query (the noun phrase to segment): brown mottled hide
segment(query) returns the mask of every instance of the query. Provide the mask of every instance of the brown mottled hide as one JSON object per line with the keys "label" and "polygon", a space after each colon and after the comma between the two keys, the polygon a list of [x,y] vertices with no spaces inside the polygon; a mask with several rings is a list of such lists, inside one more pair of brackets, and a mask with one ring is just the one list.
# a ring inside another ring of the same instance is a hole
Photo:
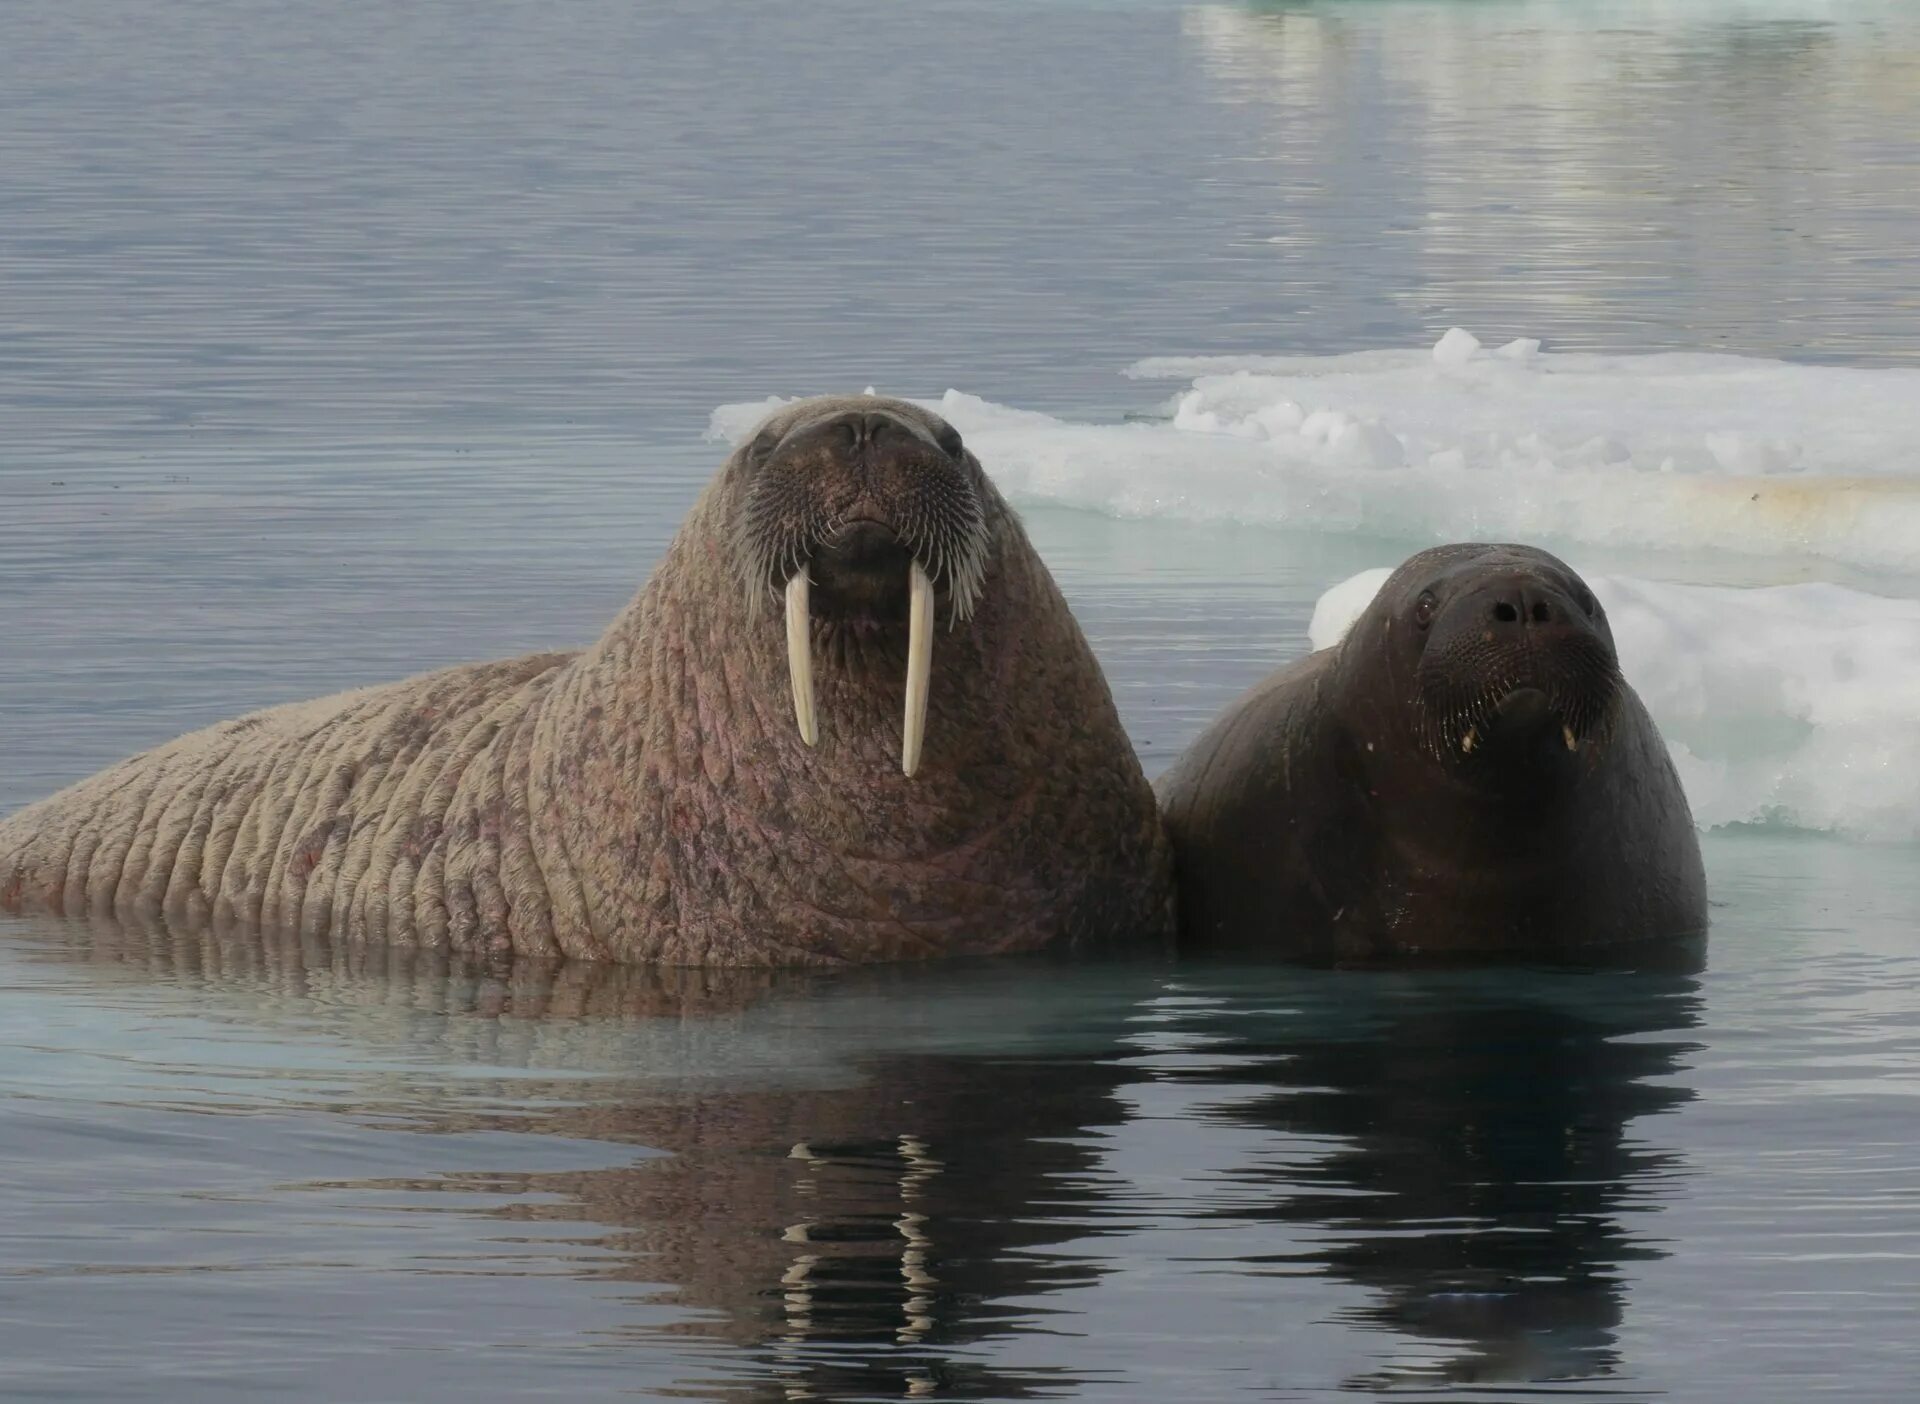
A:
{"label": "brown mottled hide", "polygon": [[164,915],[193,924],[313,929],[432,945],[473,938],[481,890],[525,916],[552,907],[547,880],[531,857],[531,831],[524,827],[501,845],[502,817],[513,807],[524,819],[531,730],[548,687],[568,662],[567,655],[543,655],[521,660],[456,668],[399,684],[279,707],[205,729],[115,766],[0,823],[0,897],[10,909],[39,907],[75,916]]}
{"label": "brown mottled hide", "polygon": [[992,536],[973,618],[936,633],[925,757],[912,779],[899,771],[905,648],[901,630],[849,628],[816,640],[820,742],[804,746],[792,717],[779,608],[742,584],[738,523],[747,449],[739,451],[696,506],[645,589],[588,650],[455,668],[396,684],[278,708],[204,730],[127,761],[0,822],[0,907],[291,930],[441,949],[697,964],[837,963],[982,953],[1170,934],[1170,864],[1151,796],[1087,644],[1013,514],[980,477]]}

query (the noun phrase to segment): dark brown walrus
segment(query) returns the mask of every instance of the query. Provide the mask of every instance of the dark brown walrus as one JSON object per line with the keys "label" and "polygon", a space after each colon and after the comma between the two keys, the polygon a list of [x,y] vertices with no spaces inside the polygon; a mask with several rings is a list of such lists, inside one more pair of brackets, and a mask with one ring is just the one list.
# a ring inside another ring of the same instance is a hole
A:
{"label": "dark brown walrus", "polygon": [[1152,798],[1088,645],[1014,515],[945,421],[905,402],[862,396],[803,401],[777,412],[728,459],[639,595],[588,650],[455,668],[392,685],[269,710],[201,731],[123,763],[0,822],[0,907],[275,928],[434,948],[689,964],[839,963],[974,954],[1171,935],[1171,866]]}
{"label": "dark brown walrus", "polygon": [[1157,786],[1176,853],[1183,947],[1259,950],[1315,959],[1354,960],[1415,954],[1555,958],[1686,943],[1704,935],[1708,915],[1697,835],[1670,756],[1642,704],[1621,675],[1606,617],[1581,579],[1554,556],[1521,545],[1440,546],[1415,555],[1392,575],[1341,643],[1281,669],[1234,704],[1178,761]]}

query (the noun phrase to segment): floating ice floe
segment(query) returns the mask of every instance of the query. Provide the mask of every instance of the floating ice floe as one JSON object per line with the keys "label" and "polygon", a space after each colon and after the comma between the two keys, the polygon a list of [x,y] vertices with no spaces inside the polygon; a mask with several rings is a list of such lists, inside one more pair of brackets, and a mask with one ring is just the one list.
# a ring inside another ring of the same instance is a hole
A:
{"label": "floating ice floe", "polygon": [[[1143,360],[1130,376],[1187,380],[1154,422],[1098,424],[1067,421],[950,391],[932,406],[956,425],[1014,501],[1081,508],[1126,517],[1236,522],[1384,536],[1419,543],[1466,539],[1510,539],[1624,549],[1810,556],[1865,569],[1920,574],[1920,370],[1832,368],[1708,354],[1607,355],[1554,353],[1527,339],[1489,348],[1458,328],[1428,349],[1314,357],[1252,356]],[[736,439],[776,401],[716,411],[714,433]]]}
{"label": "floating ice floe", "polygon": [[[1586,574],[1610,621],[1624,670],[1668,740],[1697,821],[1703,828],[1746,823],[1829,831],[1874,840],[1912,842],[1920,835],[1920,601],[1885,598],[1825,583],[1739,588],[1671,584]],[[1309,627],[1313,648],[1336,643],[1391,573],[1383,568],[1360,573],[1326,591]]]}
{"label": "floating ice floe", "polygon": [[[929,405],[955,424],[1010,498],[1135,518],[1233,522],[1376,536],[1418,544],[1455,540],[1515,540],[1597,552],[1670,552],[1694,564],[1702,551],[1824,560],[1855,568],[1920,577],[1920,370],[1818,367],[1708,354],[1554,354],[1528,338],[1490,347],[1457,328],[1427,349],[1313,357],[1257,356],[1145,360],[1130,375],[1187,380],[1154,422],[1079,424],[951,390]],[[1819,583],[1747,589],[1672,584],[1589,575],[1609,612],[1627,674],[1664,730],[1701,825],[1774,824],[1894,841],[1920,841],[1920,603]],[[1311,629],[1316,648],[1333,640],[1376,591],[1384,571],[1348,580],[1323,596]],[[738,441],[780,400],[717,409],[712,436]]]}

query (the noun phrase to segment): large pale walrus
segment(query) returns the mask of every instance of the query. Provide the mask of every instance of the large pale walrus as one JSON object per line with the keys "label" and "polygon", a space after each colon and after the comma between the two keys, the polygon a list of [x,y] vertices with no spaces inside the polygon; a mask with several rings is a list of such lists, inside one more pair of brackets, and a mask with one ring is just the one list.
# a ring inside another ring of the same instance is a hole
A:
{"label": "large pale walrus", "polygon": [[1462,544],[1419,552],[1392,575],[1340,643],[1281,669],[1235,703],[1183,755],[1157,786],[1176,853],[1183,948],[1232,948],[1338,961],[1417,955],[1555,959],[1695,946],[1707,928],[1707,902],[1696,831],[1670,756],[1646,710],[1621,673],[1606,616],[1580,577],[1551,555],[1525,546]]}
{"label": "large pale walrus", "polygon": [[1105,944],[1172,934],[1170,859],[1152,797],[1086,641],[1015,516],[945,421],[905,402],[866,396],[807,400],[779,410],[728,458],[639,595],[588,650],[457,667],[399,683],[268,710],[204,730],[124,762],[0,822],[0,907],[280,929],[450,950],[693,964],[843,963]]}

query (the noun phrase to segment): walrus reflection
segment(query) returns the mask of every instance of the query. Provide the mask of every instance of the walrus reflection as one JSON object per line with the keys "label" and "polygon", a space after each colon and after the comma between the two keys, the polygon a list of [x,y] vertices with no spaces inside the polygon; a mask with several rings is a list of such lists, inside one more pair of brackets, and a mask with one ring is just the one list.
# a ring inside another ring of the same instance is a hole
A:
{"label": "walrus reflection", "polygon": [[[906,1000],[928,975],[898,966],[843,973],[504,961],[315,939],[217,938],[204,929],[46,923],[47,955],[145,985],[163,981],[231,997],[229,1009],[284,1029],[323,1019],[332,1033],[371,1048],[430,1032],[460,1061],[530,1068],[500,1100],[510,1109],[423,1113],[417,1105],[361,1103],[349,1112],[433,1132],[510,1131],[633,1145],[633,1163],[597,1170],[364,1182],[358,1188],[478,1191],[507,1200],[484,1213],[506,1222],[563,1225],[562,1239],[591,1241],[580,1270],[637,1288],[642,1302],[688,1309],[669,1330],[729,1345],[687,1396],[730,1399],[1029,1398],[1074,1384],[1068,1372],[988,1366],[955,1349],[1030,1328],[1036,1299],[1093,1281],[1101,1266],[1049,1246],[1099,1234],[1098,1130],[1125,1119],[1114,1090],[1138,1076],[1109,1060],[891,1054],[829,1079],[812,1066],[797,1087],[788,1069],[726,1059],[740,1013],[814,1041],[801,1051],[861,1047],[831,1023],[836,1005],[803,998],[832,983]],[[538,1079],[543,1034],[554,1037],[553,1057],[575,1054],[603,1029],[616,1055],[637,1021],[664,1028],[684,1065],[688,1037],[714,1055],[708,1067],[634,1068],[646,1082],[595,1081],[584,1106],[579,1081]],[[940,989],[966,980],[964,967],[941,972]],[[1112,991],[1129,1003],[1133,976],[1122,973]],[[1089,1003],[1084,981],[1072,997],[1081,1015]],[[635,1335],[661,1330],[636,1318]]]}
{"label": "walrus reflection", "polygon": [[614,1279],[660,1285],[657,1300],[719,1313],[711,1325],[681,1328],[719,1336],[751,1351],[755,1377],[734,1387],[744,1397],[800,1398],[1027,1398],[1073,1382],[1064,1372],[1023,1374],[965,1359],[952,1349],[1031,1328],[1032,1299],[1093,1282],[1102,1270],[1082,1256],[1049,1254],[1049,1246],[1088,1236],[1100,1201],[1090,1132],[1123,1119],[1112,1092],[1126,1077],[1119,1068],[1082,1061],[914,1057],[868,1067],[861,1085],[817,1091],[692,1091],[558,1113],[537,1128],[548,1133],[637,1143],[673,1153],[619,1169],[534,1176],[506,1218],[606,1224],[622,1260],[607,1271]]}
{"label": "walrus reflection", "polygon": [[1312,1228],[1315,1246],[1299,1255],[1253,1262],[1252,1271],[1322,1271],[1370,1290],[1374,1300],[1351,1316],[1354,1323],[1422,1342],[1408,1362],[1351,1384],[1358,1389],[1419,1382],[1521,1381],[1602,1376],[1615,1371],[1627,1265],[1664,1256],[1656,1240],[1622,1223],[1623,1212],[1655,1206],[1684,1171],[1679,1155],[1650,1141],[1644,1119],[1691,1101],[1693,1092],[1672,1080],[1698,1045],[1684,1037],[1701,1015],[1697,981],[1683,974],[1587,974],[1486,984],[1436,977],[1356,984],[1337,1033],[1322,1023],[1298,1036],[1245,1050],[1264,1056],[1244,1073],[1251,1095],[1217,1113],[1236,1124],[1339,1142],[1339,1148],[1306,1166],[1291,1160],[1268,1208],[1236,1204],[1231,1214]]}

